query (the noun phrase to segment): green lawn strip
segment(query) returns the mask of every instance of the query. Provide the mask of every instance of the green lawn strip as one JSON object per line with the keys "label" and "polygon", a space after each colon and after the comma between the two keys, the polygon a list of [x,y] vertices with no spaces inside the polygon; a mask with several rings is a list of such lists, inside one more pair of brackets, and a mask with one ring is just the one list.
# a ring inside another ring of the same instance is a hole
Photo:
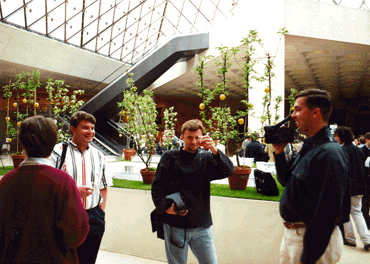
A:
{"label": "green lawn strip", "polygon": [[[230,190],[229,185],[227,184],[211,184],[211,195],[214,196],[227,197],[236,198],[251,199],[260,200],[275,201],[279,201],[284,188],[277,182],[278,187],[280,194],[279,196],[264,196],[258,193],[254,187],[249,187],[245,190]],[[132,189],[147,190],[151,190],[151,185],[144,184],[140,181],[136,181],[121,179],[113,179],[113,187],[122,188]]]}
{"label": "green lawn strip", "polygon": [[14,169],[14,166],[4,166],[4,169],[3,166],[0,166],[0,175],[3,176],[10,171]]}
{"label": "green lawn strip", "polygon": [[[280,194],[279,196],[264,196],[258,193],[255,188],[249,187],[245,190],[230,190],[229,185],[227,184],[211,184],[211,195],[214,196],[226,197],[237,198],[249,199],[262,200],[275,201],[279,201],[282,193],[284,189],[277,180],[277,183]],[[151,185],[143,184],[142,181],[137,181],[121,179],[117,179],[113,178],[113,187],[122,188],[144,190],[151,190]],[[5,166],[3,169],[1,165],[0,170],[0,175],[4,175],[9,171],[13,170],[13,166]],[[275,180],[277,175],[274,175]]]}
{"label": "green lawn strip", "polygon": [[123,188],[132,189],[147,190],[151,190],[151,185],[149,184],[145,184],[141,181],[137,181],[122,179],[117,179],[113,178],[113,187]]}

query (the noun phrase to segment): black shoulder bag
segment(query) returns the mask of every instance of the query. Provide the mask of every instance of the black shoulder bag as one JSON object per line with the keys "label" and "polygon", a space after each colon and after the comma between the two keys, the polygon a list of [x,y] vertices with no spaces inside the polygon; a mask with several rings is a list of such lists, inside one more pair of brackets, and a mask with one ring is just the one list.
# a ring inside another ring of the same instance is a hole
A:
{"label": "black shoulder bag", "polygon": [[255,182],[257,193],[259,193],[266,196],[277,196],[279,195],[279,191],[276,182],[271,173],[262,171],[258,169],[255,169],[254,172]]}
{"label": "black shoulder bag", "polygon": [[63,148],[60,162],[58,168],[59,169],[61,169],[65,161],[66,153],[68,145],[68,142],[63,142],[62,144]]}

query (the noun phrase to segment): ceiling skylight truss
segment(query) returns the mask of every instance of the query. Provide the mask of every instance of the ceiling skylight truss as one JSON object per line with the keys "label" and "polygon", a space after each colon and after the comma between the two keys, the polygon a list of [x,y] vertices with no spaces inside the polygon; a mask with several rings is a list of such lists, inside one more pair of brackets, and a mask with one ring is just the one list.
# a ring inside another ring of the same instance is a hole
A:
{"label": "ceiling skylight truss", "polygon": [[177,34],[184,34],[207,31],[217,17],[226,17],[230,10],[239,2],[234,0],[110,0],[0,0],[0,21],[72,45],[130,64],[134,64],[168,37]]}

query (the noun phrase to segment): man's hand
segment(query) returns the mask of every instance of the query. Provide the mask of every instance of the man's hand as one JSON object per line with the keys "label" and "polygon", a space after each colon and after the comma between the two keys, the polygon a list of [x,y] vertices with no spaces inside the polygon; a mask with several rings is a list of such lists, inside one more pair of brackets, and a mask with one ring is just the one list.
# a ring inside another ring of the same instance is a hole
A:
{"label": "man's hand", "polygon": [[[166,211],[167,214],[173,215],[177,215],[174,208],[175,204],[173,203],[170,208],[169,207]],[[188,212],[188,210],[186,210],[186,212],[182,214],[179,215],[181,216],[185,216]]]}
{"label": "man's hand", "polygon": [[216,155],[218,152],[217,148],[216,148],[214,140],[208,135],[204,135],[206,136],[199,137],[199,145],[205,149],[208,149],[214,154],[212,155]]}
{"label": "man's hand", "polygon": [[80,191],[81,198],[85,198],[92,194],[94,189],[86,186],[80,186],[79,188],[78,186],[79,193]]}
{"label": "man's hand", "polygon": [[274,149],[275,154],[280,154],[284,152],[284,150],[288,143],[275,143],[275,144],[273,143],[272,145]]}

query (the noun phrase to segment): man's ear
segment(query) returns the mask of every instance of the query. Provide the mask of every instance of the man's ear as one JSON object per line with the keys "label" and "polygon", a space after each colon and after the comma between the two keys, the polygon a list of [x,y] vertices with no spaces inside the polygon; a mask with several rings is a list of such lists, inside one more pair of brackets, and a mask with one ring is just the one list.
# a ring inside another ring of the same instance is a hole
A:
{"label": "man's ear", "polygon": [[313,110],[313,116],[316,117],[321,117],[322,119],[322,115],[321,110],[320,108],[316,108],[314,109]]}
{"label": "man's ear", "polygon": [[28,156],[27,152],[22,143],[20,141],[20,145],[21,149],[25,152],[23,153],[26,153],[26,156]]}
{"label": "man's ear", "polygon": [[71,132],[73,135],[76,129],[75,127],[71,126],[70,127]]}
{"label": "man's ear", "polygon": [[180,135],[180,136],[181,141],[182,140],[184,139],[183,134]]}

